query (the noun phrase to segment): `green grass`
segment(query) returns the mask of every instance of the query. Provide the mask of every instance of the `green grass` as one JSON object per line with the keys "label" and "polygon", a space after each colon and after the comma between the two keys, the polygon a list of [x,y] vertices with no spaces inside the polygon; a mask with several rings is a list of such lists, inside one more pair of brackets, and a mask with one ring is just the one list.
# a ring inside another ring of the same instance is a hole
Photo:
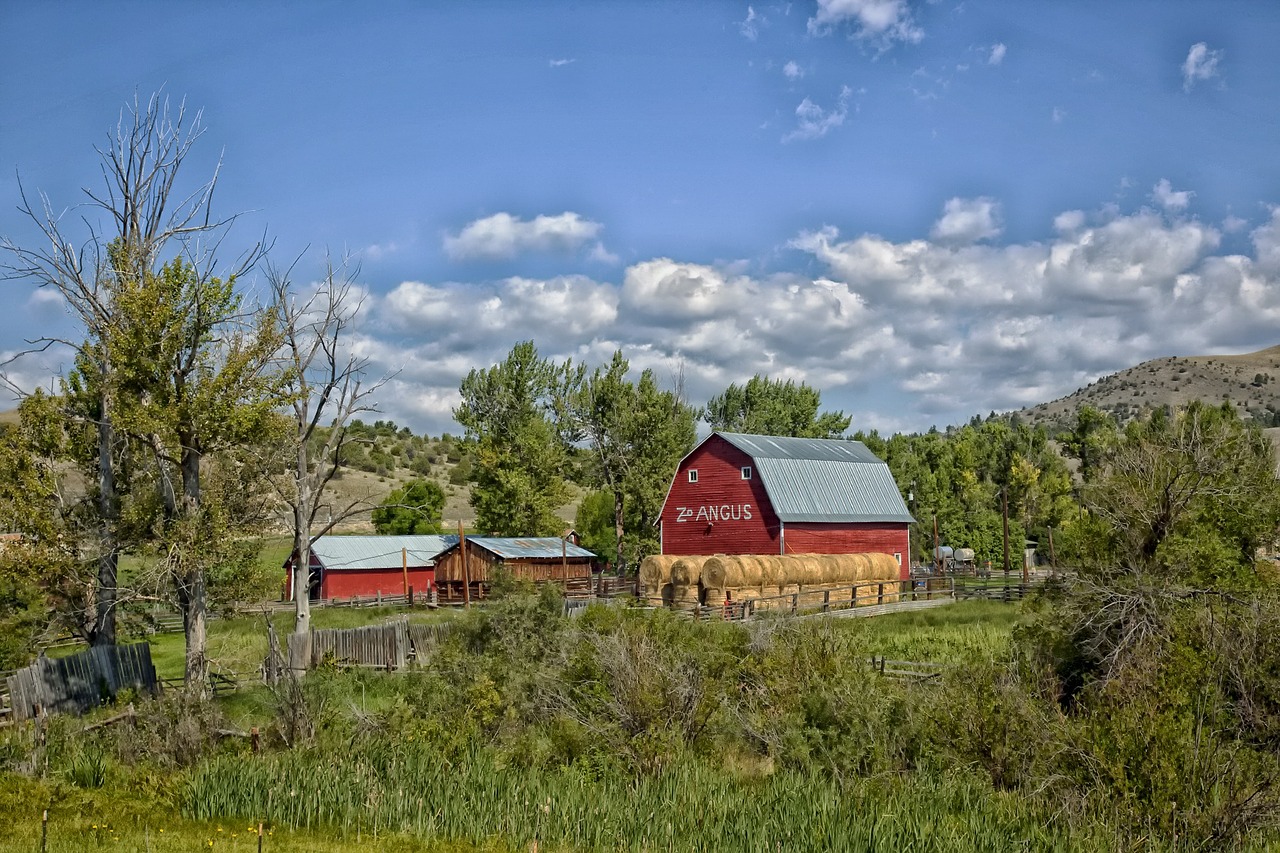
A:
{"label": "green grass", "polygon": [[[0,775],[0,811],[4,816],[4,832],[0,834],[0,851],[31,853],[47,849],[48,853],[76,853],[99,849],[129,853],[189,853],[195,851],[258,851],[258,821],[225,819],[193,820],[182,817],[172,804],[139,794],[145,779],[122,779],[114,790],[84,791],[62,783],[33,780],[14,775]],[[328,831],[309,831],[267,826],[263,828],[262,851],[332,853],[506,853],[511,848],[495,844],[482,846],[382,832],[375,837],[369,832],[343,839]],[[49,809],[46,848],[41,847],[42,813]]]}
{"label": "green grass", "polygon": [[946,663],[968,663],[1007,658],[1013,629],[1021,614],[1021,607],[1016,604],[975,600],[958,602],[937,608],[884,615],[859,621],[865,642],[875,654],[901,660]]}
{"label": "green grass", "polygon": [[686,759],[658,774],[636,778],[615,774],[599,776],[575,767],[538,769],[503,766],[481,749],[449,762],[431,749],[402,744],[344,754],[300,751],[260,758],[224,757],[202,764],[184,791],[184,813],[197,817],[219,816],[244,823],[265,817],[279,827],[326,827],[335,836],[350,839],[379,827],[423,837],[473,842],[498,836],[518,850],[537,846],[576,851],[825,851],[835,849],[876,851],[1107,850],[1112,839],[1104,832],[1048,821],[1017,797],[992,792],[987,784],[963,772],[904,779],[854,779],[843,785],[816,774],[782,771],[763,776],[743,776],[708,761]]}

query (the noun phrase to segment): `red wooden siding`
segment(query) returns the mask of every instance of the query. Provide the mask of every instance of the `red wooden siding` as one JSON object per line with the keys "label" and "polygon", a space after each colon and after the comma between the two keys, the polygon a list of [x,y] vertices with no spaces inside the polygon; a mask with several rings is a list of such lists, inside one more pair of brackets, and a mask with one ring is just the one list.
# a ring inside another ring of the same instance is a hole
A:
{"label": "red wooden siding", "polygon": [[842,553],[884,553],[901,555],[901,579],[909,577],[909,537],[908,524],[893,522],[873,522],[832,524],[792,522],[786,524],[784,529],[785,551],[790,554],[817,553],[835,554]]}
{"label": "red wooden siding", "polygon": [[[661,516],[662,552],[666,554],[775,554],[780,552],[779,524],[751,458],[718,436],[713,436],[683,461],[677,472]],[[752,467],[751,480],[742,479],[741,468]],[[687,481],[690,468],[698,471],[697,483]]]}
{"label": "red wooden siding", "polygon": [[[403,567],[382,569],[338,570],[325,571],[322,576],[320,598],[329,598],[374,595],[378,593],[385,595],[401,595],[405,593]],[[434,583],[435,573],[434,568],[410,567],[408,571],[409,584],[416,594],[426,594]]]}

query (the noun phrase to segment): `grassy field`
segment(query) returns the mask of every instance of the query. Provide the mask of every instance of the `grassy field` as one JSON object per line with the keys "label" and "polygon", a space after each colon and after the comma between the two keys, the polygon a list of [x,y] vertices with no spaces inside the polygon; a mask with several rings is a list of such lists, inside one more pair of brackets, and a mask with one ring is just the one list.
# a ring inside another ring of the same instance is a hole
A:
{"label": "grassy field", "polygon": [[[455,741],[449,729],[520,725],[515,718],[478,723],[497,696],[479,658],[465,668],[477,677],[473,686],[458,685],[460,705],[442,716],[418,707],[446,685],[428,673],[399,677],[368,671],[311,676],[306,683],[328,697],[322,714],[338,727],[310,744],[252,754],[243,738],[221,740],[186,770],[128,763],[116,754],[115,728],[77,737],[75,720],[61,720],[66,747],[43,779],[0,774],[0,807],[13,825],[0,839],[0,850],[40,851],[40,813],[50,808],[48,852],[102,848],[125,851],[258,850],[258,822],[266,827],[261,849],[354,853],[358,851],[469,853],[476,851],[821,851],[839,849],[876,851],[1107,850],[1115,839],[1105,827],[1056,821],[1016,794],[993,790],[983,773],[969,766],[936,764],[928,772],[831,774],[822,765],[746,757],[709,743],[702,749],[672,743],[676,756],[652,772],[627,772],[607,752],[567,763],[535,757],[555,739],[583,737],[558,724],[531,729],[502,746],[474,734]],[[836,653],[829,661],[849,663],[825,701],[851,702],[842,713],[927,700],[938,687],[891,684],[859,672],[853,658],[866,652],[907,660],[963,664],[1005,659],[1020,606],[974,601],[931,610],[829,623],[857,654]],[[209,650],[220,668],[240,672],[255,670],[267,648],[263,617],[214,621]],[[279,702],[260,686],[217,700],[220,718],[236,729],[274,726]],[[690,641],[735,647],[729,625],[699,625],[657,614],[639,618],[674,651]],[[344,627],[377,622],[404,611],[344,608],[316,610],[315,627]],[[165,677],[182,671],[182,636],[152,637],[154,659]],[[817,754],[845,754],[816,721],[807,733]],[[105,754],[101,770],[86,783],[84,760]],[[812,654],[825,647],[821,631],[801,636]],[[272,617],[281,636],[291,629],[290,613]],[[462,613],[413,613],[415,619],[460,618]],[[522,620],[527,612],[515,608],[502,618]],[[665,723],[642,737],[665,737]],[[518,664],[506,676],[520,678]]]}

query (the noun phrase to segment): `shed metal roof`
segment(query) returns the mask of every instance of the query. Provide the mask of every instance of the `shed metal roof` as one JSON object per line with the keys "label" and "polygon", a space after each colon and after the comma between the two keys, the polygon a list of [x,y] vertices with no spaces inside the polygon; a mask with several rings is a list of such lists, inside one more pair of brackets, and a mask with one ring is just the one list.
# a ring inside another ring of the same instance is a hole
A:
{"label": "shed metal roof", "polygon": [[914,522],[888,467],[862,443],[855,441],[715,433],[752,458],[775,512],[782,522]]}
{"label": "shed metal roof", "polygon": [[512,538],[468,536],[466,540],[495,554],[503,559],[530,559],[559,558],[563,555],[578,558],[595,558],[597,554],[557,537]]}
{"label": "shed metal roof", "polygon": [[311,548],[326,570],[352,570],[398,568],[402,566],[403,552],[407,550],[408,563],[412,566],[432,565],[436,556],[458,542],[458,535],[353,535],[323,536],[314,542]]}

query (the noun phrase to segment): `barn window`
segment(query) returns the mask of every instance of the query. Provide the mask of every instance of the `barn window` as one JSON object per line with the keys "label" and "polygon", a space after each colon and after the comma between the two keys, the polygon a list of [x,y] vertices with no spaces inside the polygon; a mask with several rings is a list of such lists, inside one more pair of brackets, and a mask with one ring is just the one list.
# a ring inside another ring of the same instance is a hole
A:
{"label": "barn window", "polygon": [[688,481],[691,483],[696,483],[698,480],[698,471],[695,469],[690,469],[688,472]]}
{"label": "barn window", "polygon": [[902,564],[902,554],[896,551],[893,556],[901,568]]}
{"label": "barn window", "polygon": [[741,469],[741,476],[743,480],[750,480],[752,477],[752,468],[749,466],[743,466]]}

